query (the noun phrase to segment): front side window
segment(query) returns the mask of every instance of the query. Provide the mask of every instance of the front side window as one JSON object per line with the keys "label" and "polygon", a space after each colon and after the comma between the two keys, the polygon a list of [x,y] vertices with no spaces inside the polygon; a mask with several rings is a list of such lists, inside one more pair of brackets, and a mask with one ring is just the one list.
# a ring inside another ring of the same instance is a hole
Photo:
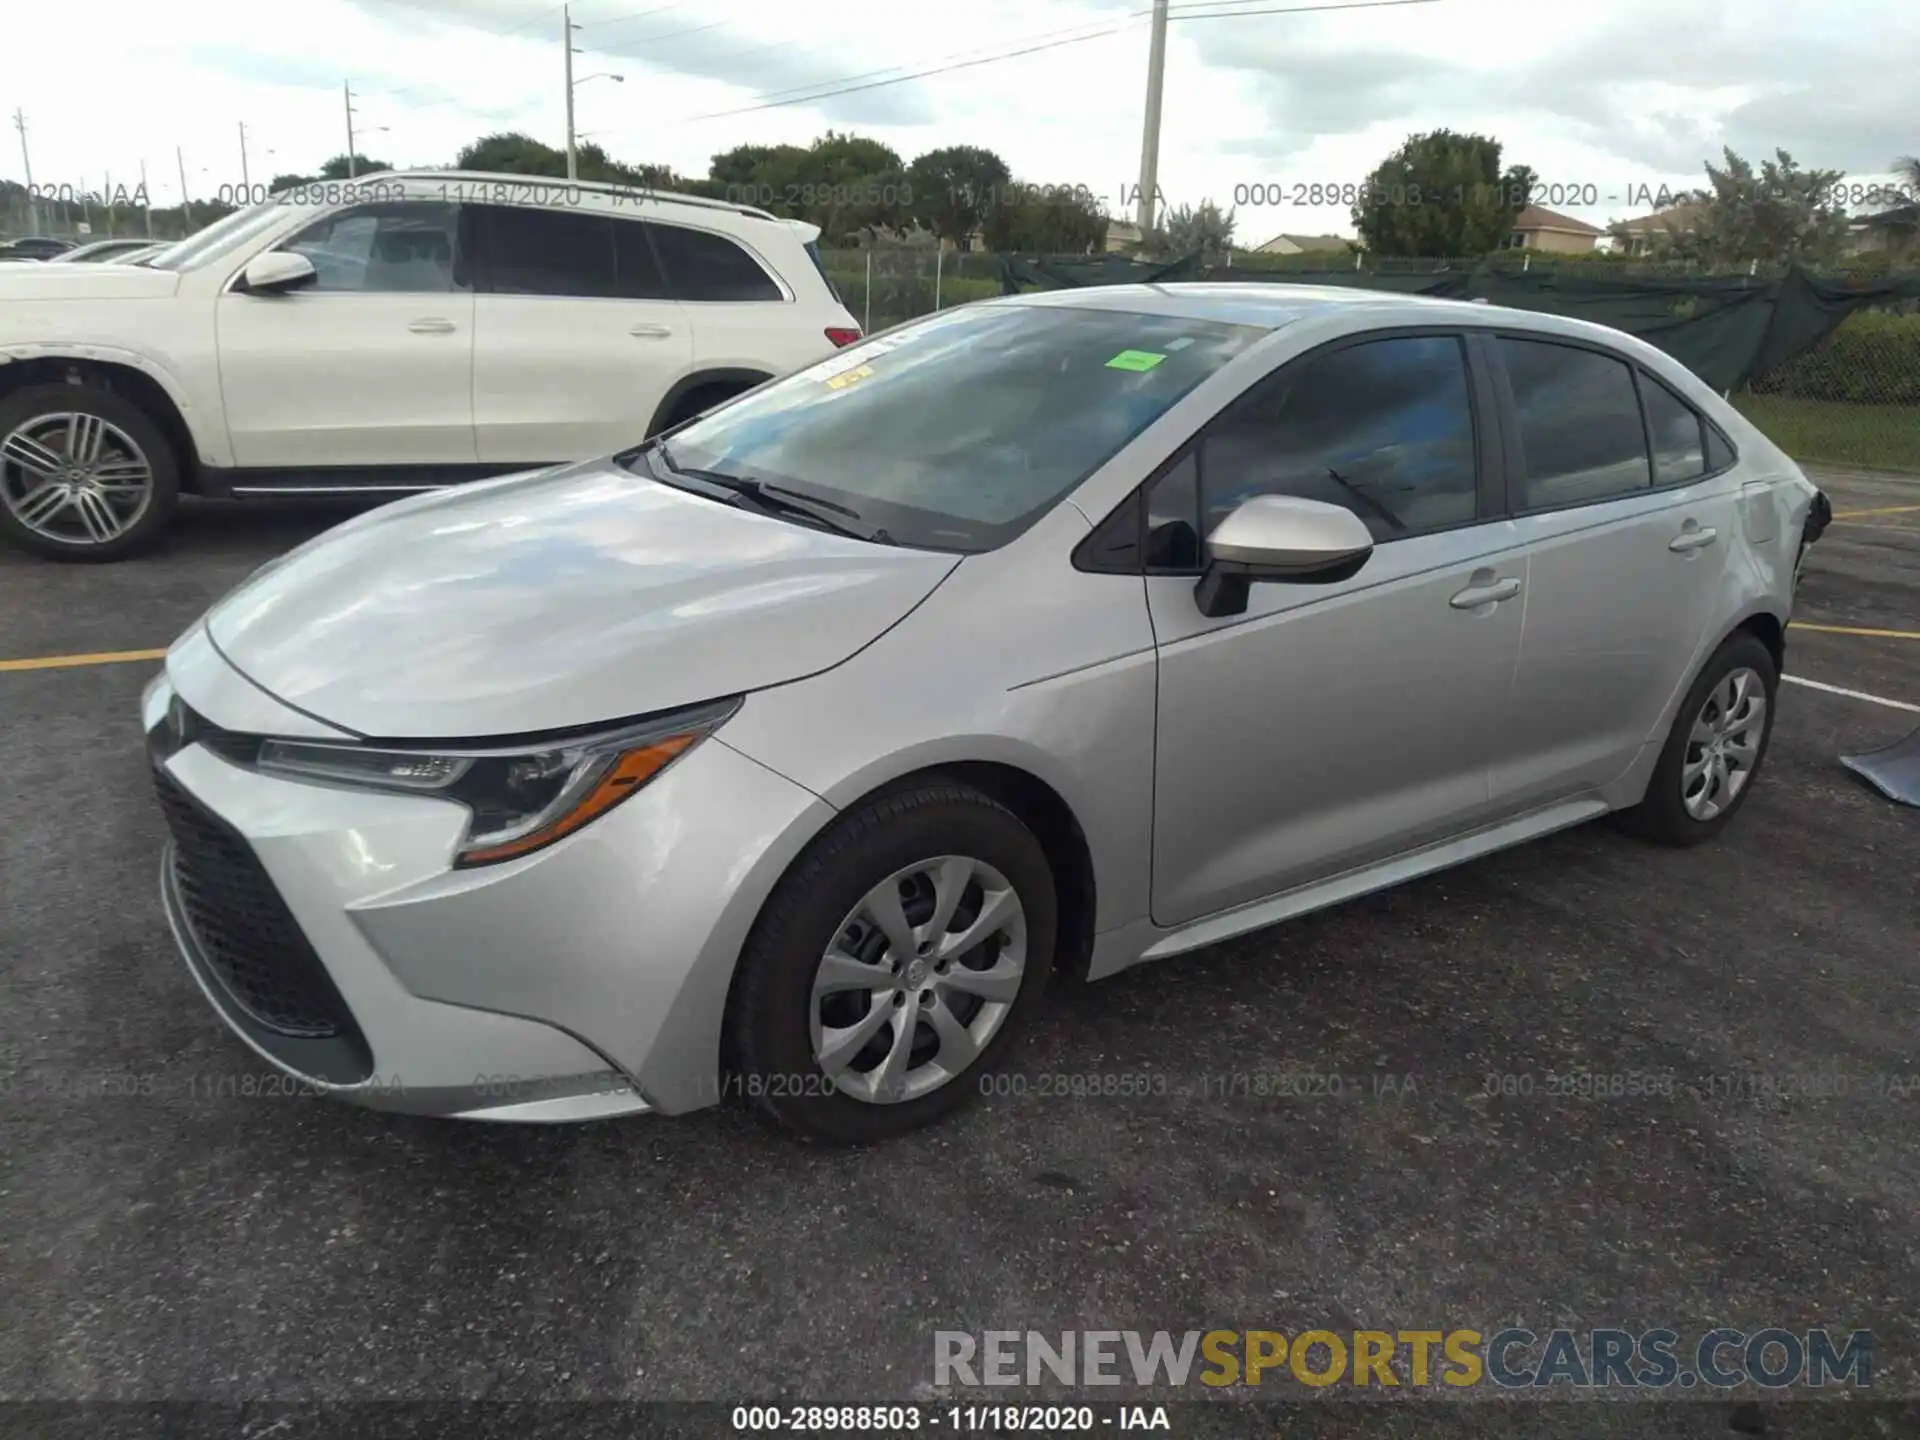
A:
{"label": "front side window", "polygon": [[760,480],[839,505],[902,544],[966,552],[995,548],[1031,524],[1191,390],[1267,333],[1263,329],[1159,315],[1058,306],[990,304],[951,311],[874,338],[724,407],[669,436],[666,457],[674,465]]}
{"label": "front side window", "polygon": [[363,205],[336,212],[301,230],[278,248],[304,256],[314,267],[317,281],[309,290],[340,293],[445,293],[455,290],[456,210],[452,205],[422,200]]}
{"label": "front side window", "polygon": [[1651,471],[1639,404],[1629,366],[1624,361],[1592,351],[1550,342],[1501,337],[1497,343],[1504,360],[1519,423],[1519,441],[1523,452],[1521,508],[1530,510],[1601,501],[1648,489]]}
{"label": "front side window", "polygon": [[784,293],[757,261],[738,244],[722,235],[657,222],[650,227],[667,277],[678,300],[705,302],[783,301]]}
{"label": "front side window", "polygon": [[1233,510],[1253,496],[1280,495],[1312,499],[1351,510],[1381,543],[1470,523],[1477,516],[1477,473],[1474,422],[1463,343],[1456,336],[1407,336],[1366,341],[1292,363],[1259,383],[1207,428],[1201,452],[1202,524],[1207,535]]}

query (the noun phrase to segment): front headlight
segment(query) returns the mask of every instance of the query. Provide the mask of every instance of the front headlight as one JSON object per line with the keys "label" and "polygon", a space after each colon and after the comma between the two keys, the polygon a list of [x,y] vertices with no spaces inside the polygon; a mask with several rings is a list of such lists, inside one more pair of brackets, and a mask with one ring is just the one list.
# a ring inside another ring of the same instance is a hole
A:
{"label": "front headlight", "polygon": [[376,747],[268,739],[261,743],[255,762],[260,769],[293,777],[382,790],[434,795],[466,805],[471,817],[455,855],[456,868],[490,864],[532,853],[578,830],[635,793],[730,717],[741,702],[736,698],[673,713],[648,722],[586,736],[561,738],[498,749]]}

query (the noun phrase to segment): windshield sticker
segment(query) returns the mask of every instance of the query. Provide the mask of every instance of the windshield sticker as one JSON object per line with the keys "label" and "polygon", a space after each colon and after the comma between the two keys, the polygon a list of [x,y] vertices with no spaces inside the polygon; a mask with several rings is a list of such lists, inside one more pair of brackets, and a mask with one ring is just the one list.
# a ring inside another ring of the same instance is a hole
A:
{"label": "windshield sticker", "polygon": [[826,381],[828,388],[835,390],[842,390],[863,379],[871,376],[873,372],[871,365],[862,364],[857,368],[830,378]]}
{"label": "windshield sticker", "polygon": [[1134,372],[1143,372],[1151,370],[1163,362],[1166,357],[1164,354],[1137,350],[1124,350],[1107,362],[1107,367]]}
{"label": "windshield sticker", "polygon": [[852,354],[834,357],[822,362],[816,369],[817,378],[827,382],[849,371],[864,366],[870,357],[866,354]]}

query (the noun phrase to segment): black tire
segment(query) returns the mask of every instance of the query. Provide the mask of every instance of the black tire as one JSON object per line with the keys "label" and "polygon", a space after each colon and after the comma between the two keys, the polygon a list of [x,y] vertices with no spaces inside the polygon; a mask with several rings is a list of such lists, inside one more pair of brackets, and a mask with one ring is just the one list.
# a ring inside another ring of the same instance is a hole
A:
{"label": "black tire", "polygon": [[[1643,839],[1668,846],[1687,847],[1712,839],[1724,829],[1747,801],[1764,765],[1777,706],[1778,672],[1771,652],[1756,636],[1742,630],[1731,636],[1711,655],[1681,704],[1642,803],[1615,816],[1619,827]],[[1757,756],[1744,783],[1719,813],[1703,821],[1690,814],[1685,806],[1681,774],[1688,758],[1692,728],[1714,690],[1733,672],[1743,668],[1753,670],[1762,680],[1766,702]]]}
{"label": "black tire", "polygon": [[[1044,991],[1056,945],[1057,911],[1054,879],[1042,847],[1025,825],[1000,803],[969,787],[935,777],[868,802],[845,815],[809,848],[773,891],[743,950],[728,1016],[729,1085],[763,1117],[806,1140],[842,1145],[876,1142],[928,1125],[965,1105],[1018,1041]],[[813,981],[823,953],[850,912],[886,877],[923,859],[961,854],[991,865],[1012,886],[1026,914],[1025,974],[1003,1022],[964,1071],[924,1095],[891,1103],[873,1103],[836,1090],[814,1057],[811,1029]]]}
{"label": "black tire", "polygon": [[[0,441],[36,417],[70,412],[96,415],[118,429],[141,450],[151,477],[151,491],[145,508],[130,527],[105,543],[60,540],[26,526],[0,496],[0,533],[20,548],[54,560],[78,562],[106,562],[124,559],[152,545],[167,527],[177,503],[179,488],[179,461],[164,431],[145,411],[122,396],[95,385],[59,383],[26,387],[0,401]],[[0,455],[0,485],[17,485],[19,471]]]}

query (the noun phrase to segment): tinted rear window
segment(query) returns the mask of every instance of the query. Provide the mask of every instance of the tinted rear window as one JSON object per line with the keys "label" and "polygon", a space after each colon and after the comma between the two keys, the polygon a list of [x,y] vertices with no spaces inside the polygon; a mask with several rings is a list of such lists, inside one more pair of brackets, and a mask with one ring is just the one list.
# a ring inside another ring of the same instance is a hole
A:
{"label": "tinted rear window", "polygon": [[785,297],[777,284],[745,249],[727,237],[668,224],[652,225],[654,240],[669,283],[680,300],[700,302],[724,302],[781,301]]}

